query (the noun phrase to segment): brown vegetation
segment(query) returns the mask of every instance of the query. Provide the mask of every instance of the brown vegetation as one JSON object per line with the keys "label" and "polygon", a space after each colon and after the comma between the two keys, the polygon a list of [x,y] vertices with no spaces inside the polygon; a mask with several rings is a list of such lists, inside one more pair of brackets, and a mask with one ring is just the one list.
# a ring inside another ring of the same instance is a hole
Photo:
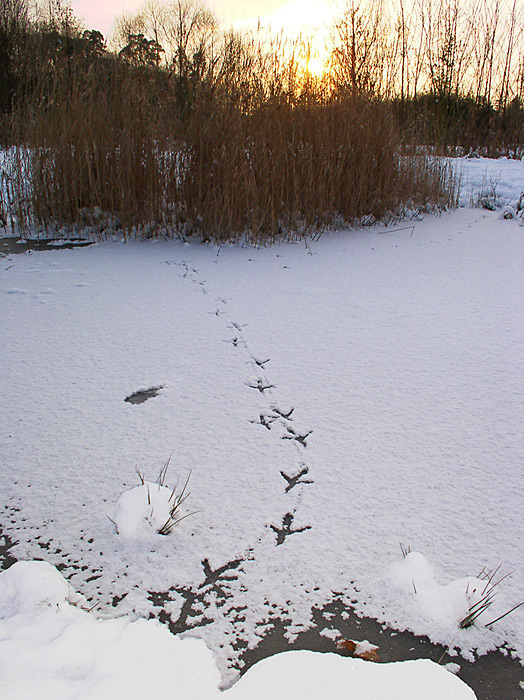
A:
{"label": "brown vegetation", "polygon": [[[257,243],[318,232],[336,223],[400,217],[406,209],[454,204],[456,182],[443,162],[412,148],[419,144],[441,151],[493,144],[493,148],[518,150],[523,140],[522,69],[516,57],[521,44],[515,6],[510,16],[511,41],[503,64],[497,64],[495,18],[479,0],[475,6],[487,12],[477,31],[476,55],[457,27],[463,19],[457,0],[424,1],[431,11],[419,25],[402,10],[392,32],[387,30],[388,15],[382,4],[369,16],[351,3],[335,27],[329,74],[320,79],[309,74],[302,56],[305,46],[286,47],[281,37],[274,40],[220,33],[214,18],[193,1],[177,0],[167,8],[151,2],[139,16],[121,21],[113,52],[108,52],[103,37],[96,31],[81,31],[71,13],[55,3],[56,14],[30,20],[25,0],[7,0],[0,21],[0,78],[6,90],[2,103],[4,142],[17,146],[4,161],[0,208],[18,229],[69,231],[85,228],[98,237],[118,227],[127,235],[199,237],[219,241],[244,239]],[[466,78],[474,81],[465,92]],[[484,142],[475,141],[486,131]]]}

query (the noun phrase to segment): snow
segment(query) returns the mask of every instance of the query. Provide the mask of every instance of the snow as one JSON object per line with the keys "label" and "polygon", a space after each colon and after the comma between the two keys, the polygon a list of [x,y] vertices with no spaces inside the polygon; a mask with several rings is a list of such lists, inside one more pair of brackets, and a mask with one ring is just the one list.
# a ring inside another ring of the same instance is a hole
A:
{"label": "snow", "polygon": [[117,534],[129,539],[141,539],[170,536],[181,521],[193,514],[189,512],[182,505],[188,499],[189,493],[184,494],[184,490],[177,490],[177,485],[171,489],[159,482],[154,483],[145,481],[141,485],[125,491],[120,495],[115,508],[109,517],[115,525]]}
{"label": "snow", "polygon": [[480,158],[476,159],[460,159],[461,165],[458,169],[462,176],[461,181],[461,191],[459,201],[461,206],[468,206],[478,203],[479,197],[491,199],[499,208],[505,205],[512,205],[515,209],[524,190],[523,165],[522,160],[514,160],[504,157],[499,159]]}
{"label": "snow", "polygon": [[456,628],[471,615],[477,619],[477,624],[487,625],[498,616],[494,612],[494,598],[499,578],[494,577],[492,581],[469,576],[441,585],[436,580],[433,568],[422,554],[412,551],[402,560],[392,565],[390,569],[392,579],[399,585],[404,597],[411,596],[418,610],[417,614],[423,619],[430,619],[445,630],[451,624]]}
{"label": "snow", "polygon": [[[114,243],[30,253],[0,259],[0,306],[3,407],[0,527],[17,544],[12,551],[18,559],[43,559],[60,567],[67,580],[96,608],[97,621],[124,625],[122,614],[146,618],[161,611],[208,645],[226,684],[234,680],[242,663],[236,641],[254,647],[275,618],[289,619],[289,639],[309,625],[311,607],[324,605],[338,590],[349,608],[455,648],[470,659],[505,643],[524,659],[524,607],[487,629],[480,618],[466,630],[458,626],[470,601],[468,585],[484,569],[512,575],[501,582],[489,613],[492,620],[524,599],[522,449],[524,434],[524,236],[520,218],[499,218],[503,206],[516,208],[524,183],[524,162],[465,158],[456,164],[462,172],[461,209],[404,225],[335,232],[318,240],[259,249],[237,246],[218,247],[169,241]],[[146,490],[137,481],[137,468],[156,489],[154,479],[172,452],[167,484],[183,483],[191,472],[189,511],[199,512],[178,524],[166,538],[147,525]],[[138,389],[163,386],[158,395],[137,406],[124,400]],[[491,188],[495,212],[476,206],[487,182]],[[412,555],[401,560],[400,541],[411,548]],[[153,592],[164,594],[158,605]]]}
{"label": "snow", "polygon": [[305,651],[283,653],[260,662],[249,670],[231,690],[223,694],[225,700],[265,700],[270,697],[276,700],[316,699],[320,697],[328,697],[333,700],[408,700],[422,697],[434,700],[464,700],[477,697],[462,681],[436,664],[428,660],[408,661],[400,663],[376,664],[357,659],[347,659],[331,653],[323,654]]}
{"label": "snow", "polygon": [[211,653],[202,641],[194,639],[179,640],[158,622],[142,620],[131,621],[124,617],[112,620],[101,621],[76,605],[71,605],[71,587],[55,568],[44,562],[18,562],[0,575],[0,695],[21,700],[37,697],[46,700],[125,698],[159,697],[176,691],[178,697],[206,699],[216,697],[220,676]]}
{"label": "snow", "polygon": [[153,620],[131,621],[123,617],[113,620],[97,620],[88,612],[80,608],[71,587],[55,568],[44,562],[18,562],[0,575],[0,694],[22,700],[36,697],[56,700],[72,698],[102,700],[111,698],[176,697],[200,700],[254,700],[261,698],[314,700],[319,697],[342,698],[357,697],[361,700],[407,700],[418,698],[423,689],[426,698],[466,700],[476,696],[465,684],[431,661],[421,661],[379,665],[335,655],[306,652],[283,653],[257,664],[230,690],[219,692],[220,677],[214,658],[202,640],[180,639],[170,634],[164,626]]}

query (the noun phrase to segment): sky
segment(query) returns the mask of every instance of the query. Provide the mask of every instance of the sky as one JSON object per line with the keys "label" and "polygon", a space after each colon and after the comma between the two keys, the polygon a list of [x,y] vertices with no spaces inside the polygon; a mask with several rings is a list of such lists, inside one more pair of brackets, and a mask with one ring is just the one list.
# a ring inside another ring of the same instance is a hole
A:
{"label": "sky", "polygon": [[[264,26],[271,24],[272,28],[277,30],[284,29],[289,35],[295,35],[302,31],[319,29],[329,22],[333,12],[333,0],[205,0],[204,2],[227,27],[233,25],[239,27],[258,23],[259,19]],[[83,20],[88,28],[100,30],[106,36],[111,32],[115,19],[125,13],[132,14],[144,4],[142,0],[71,0],[71,6],[76,16]]]}

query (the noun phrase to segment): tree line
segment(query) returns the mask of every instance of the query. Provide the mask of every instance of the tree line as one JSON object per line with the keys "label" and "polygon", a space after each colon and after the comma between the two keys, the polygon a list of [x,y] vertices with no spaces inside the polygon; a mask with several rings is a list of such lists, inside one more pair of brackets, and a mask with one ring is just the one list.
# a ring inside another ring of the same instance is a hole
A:
{"label": "tree line", "polygon": [[59,73],[63,81],[82,76],[86,81],[94,63],[103,63],[106,70],[128,70],[130,74],[149,71],[149,88],[169,85],[180,115],[195,107],[196,92],[234,92],[246,108],[262,99],[304,99],[321,101],[338,100],[357,95],[387,102],[407,141],[451,152],[458,147],[482,149],[487,153],[520,152],[524,138],[524,19],[522,6],[514,0],[378,0],[370,5],[349,0],[329,30],[324,76],[308,75],[304,55],[308,50],[308,38],[292,43],[280,35],[271,37],[223,31],[213,14],[197,0],[148,0],[138,13],[118,19],[109,44],[97,29],[84,29],[64,0],[46,0],[30,10],[28,0],[3,0],[0,12],[0,113],[4,116],[2,135],[6,139],[6,115],[29,98],[41,99],[46,84],[51,85]]}

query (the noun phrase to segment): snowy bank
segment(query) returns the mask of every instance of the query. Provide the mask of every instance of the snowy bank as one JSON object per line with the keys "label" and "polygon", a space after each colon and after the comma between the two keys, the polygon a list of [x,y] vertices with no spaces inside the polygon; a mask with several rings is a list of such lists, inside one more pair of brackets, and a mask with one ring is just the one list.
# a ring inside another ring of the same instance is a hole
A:
{"label": "snowy bank", "polygon": [[431,661],[418,661],[390,664],[378,664],[326,654],[307,652],[287,652],[261,662],[254,667],[230,690],[219,692],[219,673],[212,654],[202,641],[188,638],[182,640],[170,634],[164,626],[155,621],[137,620],[132,622],[126,617],[102,621],[82,609],[82,600],[54,567],[44,562],[18,562],[0,575],[0,695],[7,698],[53,700],[76,698],[99,700],[121,698],[140,700],[145,697],[172,697],[196,700],[264,700],[269,697],[275,700],[314,700],[328,696],[332,700],[420,700],[471,700],[476,696],[463,682]]}

